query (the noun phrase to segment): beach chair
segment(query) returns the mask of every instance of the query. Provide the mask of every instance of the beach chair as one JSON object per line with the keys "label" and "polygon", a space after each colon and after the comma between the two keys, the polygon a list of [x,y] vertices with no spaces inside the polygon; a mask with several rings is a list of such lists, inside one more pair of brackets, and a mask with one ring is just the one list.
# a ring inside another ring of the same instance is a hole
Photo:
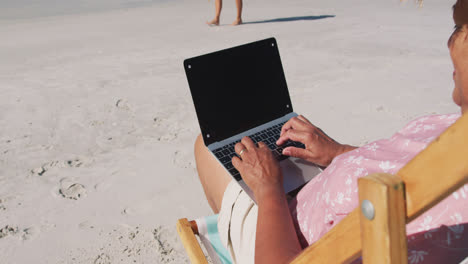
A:
{"label": "beach chair", "polygon": [[195,236],[197,235],[205,248],[213,264],[231,264],[232,260],[228,251],[221,243],[218,231],[217,223],[218,215],[211,215],[213,216],[208,216],[191,221],[189,221],[185,218],[177,220],[177,231],[192,263],[208,263],[202,250]]}
{"label": "beach chair", "polygon": [[[365,176],[358,180],[360,207],[356,209],[319,240],[307,248],[291,262],[295,264],[312,263],[350,263],[362,256],[363,263],[402,264],[408,263],[406,224],[410,222],[431,208],[468,182],[468,114],[465,114],[406,165],[395,175],[381,173]],[[182,241],[192,263],[208,263],[195,237],[196,226],[185,219],[180,219],[177,224],[177,228]],[[443,181],[439,180],[443,174]],[[467,259],[461,263],[468,263]]]}

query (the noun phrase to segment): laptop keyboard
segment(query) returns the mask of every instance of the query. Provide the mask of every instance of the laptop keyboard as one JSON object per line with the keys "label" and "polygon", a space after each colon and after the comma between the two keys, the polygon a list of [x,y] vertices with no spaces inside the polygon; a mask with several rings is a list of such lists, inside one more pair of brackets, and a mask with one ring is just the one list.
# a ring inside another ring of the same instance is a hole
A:
{"label": "laptop keyboard", "polygon": [[[299,142],[289,141],[280,146],[276,145],[276,142],[280,136],[282,126],[285,124],[281,123],[256,133],[249,136],[254,143],[263,142],[268,145],[268,146],[277,160],[280,161],[289,157],[282,155],[283,149],[287,147],[292,146],[300,148],[305,148],[305,145]],[[229,144],[214,150],[213,152],[214,154],[236,180],[238,181],[242,179],[238,171],[234,167],[231,161],[234,156],[240,157],[235,153],[234,147],[240,140]]]}

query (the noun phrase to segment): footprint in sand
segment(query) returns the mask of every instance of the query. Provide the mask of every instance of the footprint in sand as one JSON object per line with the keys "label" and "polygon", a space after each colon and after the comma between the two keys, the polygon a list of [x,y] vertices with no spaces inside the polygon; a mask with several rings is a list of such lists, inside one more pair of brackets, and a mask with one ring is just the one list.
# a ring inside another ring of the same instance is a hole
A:
{"label": "footprint in sand", "polygon": [[48,171],[55,168],[67,168],[65,167],[76,168],[81,167],[84,163],[85,162],[81,159],[77,158],[76,159],[72,159],[63,161],[54,161],[46,163],[39,167],[35,168],[30,171],[33,176],[41,176],[45,174]]}
{"label": "footprint in sand", "polygon": [[177,259],[183,259],[183,254],[174,247],[178,243],[173,239],[176,237],[174,233],[166,228],[161,226],[159,226],[152,231],[154,239],[156,240],[156,246],[159,257],[159,263],[171,263]]}
{"label": "footprint in sand", "polygon": [[6,209],[7,208],[3,205],[3,201],[1,198],[0,200],[0,211],[5,211]]}
{"label": "footprint in sand", "polygon": [[98,183],[94,185],[94,189],[97,191],[106,191],[111,187],[112,183],[113,182],[101,182],[99,183]]}
{"label": "footprint in sand", "polygon": [[120,109],[123,110],[129,111],[131,109],[131,105],[129,104],[127,100],[123,99],[118,99],[116,102],[115,106]]}
{"label": "footprint in sand", "polygon": [[60,182],[60,186],[59,193],[62,197],[70,199],[77,200],[81,198],[86,196],[87,192],[85,186],[79,183],[76,183],[72,181],[67,178],[63,178]]}
{"label": "footprint in sand", "polygon": [[102,253],[98,255],[96,259],[95,259],[93,263],[96,264],[110,264],[112,263],[111,260],[110,256],[106,254]]}
{"label": "footprint in sand", "polygon": [[180,125],[169,118],[166,118],[158,115],[158,116],[153,119],[153,125],[157,130],[157,139],[158,141],[169,142],[174,141],[178,136],[181,130],[182,130]]}
{"label": "footprint in sand", "polygon": [[27,228],[22,231],[22,234],[21,239],[24,240],[31,240],[37,236],[40,232],[39,228],[38,228],[34,226]]}
{"label": "footprint in sand", "polygon": [[80,159],[75,159],[71,160],[64,161],[66,162],[66,166],[75,168],[79,167],[83,165],[83,161]]}
{"label": "footprint in sand", "polygon": [[135,214],[135,210],[132,208],[126,207],[128,208],[126,208],[120,213],[123,215],[133,215]]}
{"label": "footprint in sand", "polygon": [[85,222],[81,222],[78,226],[79,229],[83,230],[94,229],[94,224],[93,226],[92,222],[88,221],[83,221]]}
{"label": "footprint in sand", "polygon": [[41,166],[42,167],[35,168],[31,170],[31,174],[37,176],[41,176],[46,172],[45,168]]}
{"label": "footprint in sand", "polygon": [[15,226],[15,227],[8,225],[6,225],[6,226],[0,229],[0,239],[10,235],[14,235],[18,233],[18,227]]}
{"label": "footprint in sand", "polygon": [[[157,228],[146,228],[139,226],[131,226],[122,224],[117,226],[112,226],[105,228],[96,227],[95,231],[100,237],[97,241],[88,247],[77,250],[73,250],[62,263],[92,263],[96,264],[119,263],[147,263],[149,259],[151,263],[190,263],[179,240],[173,227],[157,226]],[[92,260],[87,256],[93,256]]]}
{"label": "footprint in sand", "polygon": [[169,133],[158,137],[157,139],[158,141],[169,142],[174,141],[177,137],[177,133]]}
{"label": "footprint in sand", "polygon": [[195,163],[193,156],[193,154],[190,154],[186,151],[182,151],[178,150],[174,152],[173,159],[173,164],[178,167],[181,168],[189,168],[194,169],[196,168]]}
{"label": "footprint in sand", "polygon": [[16,226],[6,225],[6,226],[0,229],[0,239],[5,237],[8,236],[14,236],[23,241],[30,240],[37,236],[40,232],[38,228],[34,226],[26,228],[22,230],[21,230]]}

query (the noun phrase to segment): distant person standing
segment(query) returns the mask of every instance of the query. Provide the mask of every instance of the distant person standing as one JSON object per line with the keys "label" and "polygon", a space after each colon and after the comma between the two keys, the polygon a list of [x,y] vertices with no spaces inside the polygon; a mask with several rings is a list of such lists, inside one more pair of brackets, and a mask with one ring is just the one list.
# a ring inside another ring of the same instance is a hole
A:
{"label": "distant person standing", "polygon": [[[211,21],[210,21],[205,22],[209,25],[219,25],[221,9],[222,9],[222,0],[215,0],[215,12],[216,10],[215,18]],[[242,4],[243,6],[242,0],[236,0],[237,12],[237,16],[236,20],[230,25],[240,25],[242,22],[241,16],[242,12]]]}

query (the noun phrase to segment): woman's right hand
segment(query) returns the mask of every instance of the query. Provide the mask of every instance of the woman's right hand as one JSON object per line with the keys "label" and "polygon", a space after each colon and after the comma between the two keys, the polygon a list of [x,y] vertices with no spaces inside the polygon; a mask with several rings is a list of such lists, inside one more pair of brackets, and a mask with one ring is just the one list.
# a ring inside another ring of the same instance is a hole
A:
{"label": "woman's right hand", "polygon": [[319,128],[315,126],[303,116],[299,115],[290,119],[282,128],[280,137],[276,142],[279,146],[285,143],[289,140],[299,142],[305,145],[305,149],[293,147],[286,147],[283,151],[283,155],[300,158],[324,167],[328,166],[335,157],[341,154],[356,148],[352,146],[340,144],[327,135]]}

